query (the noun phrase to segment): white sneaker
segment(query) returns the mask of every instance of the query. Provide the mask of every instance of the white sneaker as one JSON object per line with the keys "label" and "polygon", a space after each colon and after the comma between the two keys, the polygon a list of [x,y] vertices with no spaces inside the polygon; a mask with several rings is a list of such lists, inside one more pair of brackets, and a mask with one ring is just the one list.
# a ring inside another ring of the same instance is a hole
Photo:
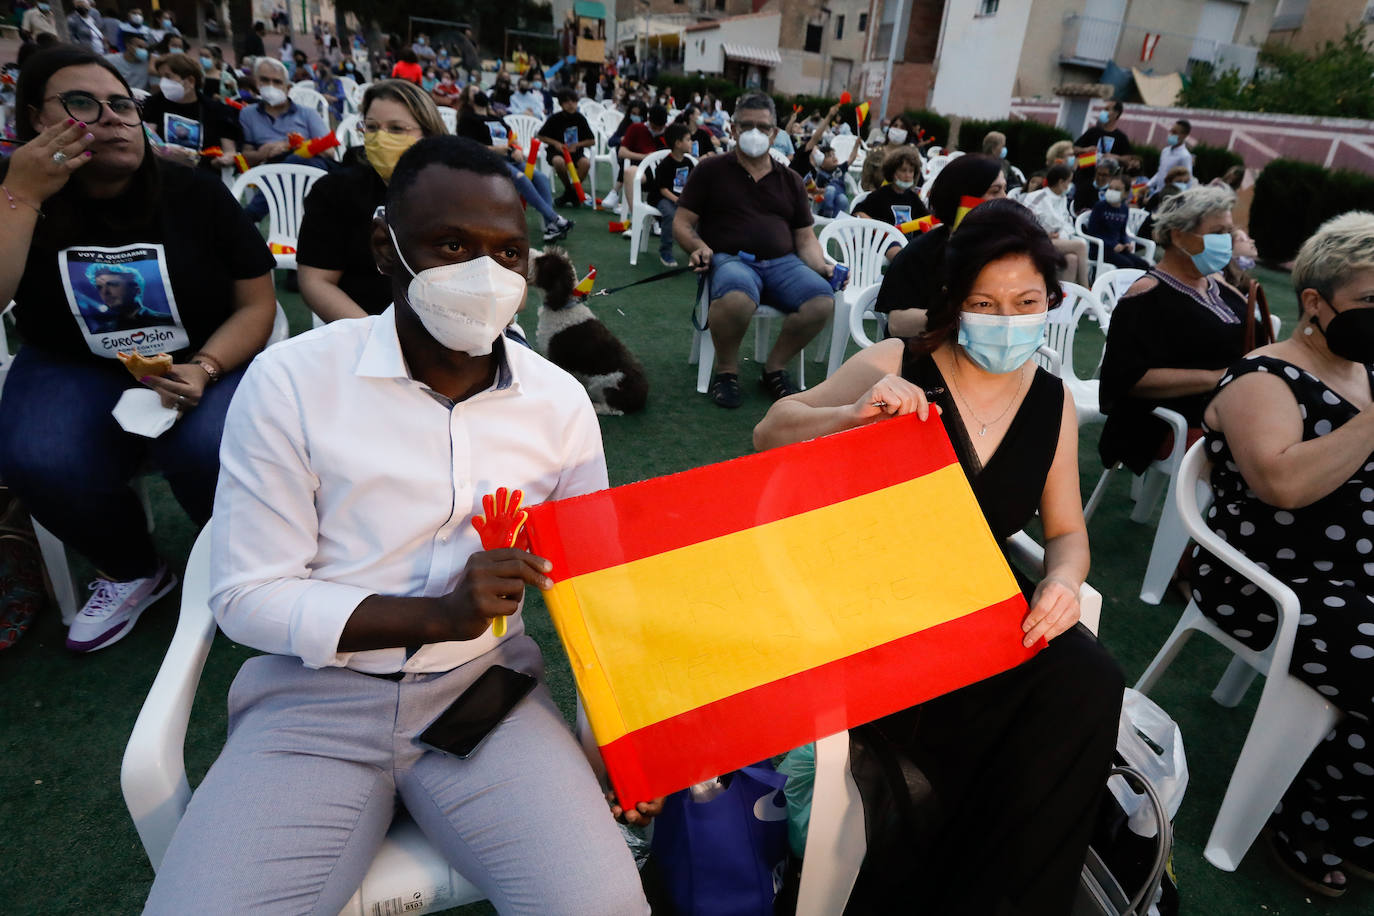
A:
{"label": "white sneaker", "polygon": [[92,594],[69,628],[66,645],[69,650],[80,652],[91,652],[113,644],[130,631],[143,611],[169,592],[176,584],[178,578],[161,563],[153,576],[121,582],[98,578],[89,584]]}
{"label": "white sneaker", "polygon": [[602,199],[601,204],[602,209],[607,210],[613,210],[617,208],[620,202],[619,194],[614,189]]}

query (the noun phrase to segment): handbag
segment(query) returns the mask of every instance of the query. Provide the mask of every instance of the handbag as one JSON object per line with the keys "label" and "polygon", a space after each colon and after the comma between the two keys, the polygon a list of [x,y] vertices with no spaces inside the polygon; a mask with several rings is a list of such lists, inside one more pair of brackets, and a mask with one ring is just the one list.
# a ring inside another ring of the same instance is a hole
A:
{"label": "handbag", "polygon": [[713,799],[698,801],[688,789],[666,797],[662,813],[655,818],[652,841],[652,857],[666,904],[680,916],[772,916],[775,896],[782,882],[788,851],[787,806],[782,790],[787,778],[765,762],[737,770],[720,778],[725,787]]}
{"label": "handbag", "polygon": [[1140,772],[1129,766],[1116,766],[1111,769],[1109,778],[1118,777],[1134,784],[1145,799],[1156,824],[1154,852],[1146,877],[1133,895],[1128,897],[1119,880],[1096,850],[1091,845],[1081,874],[1079,889],[1070,916],[1146,916],[1154,905],[1165,877],[1172,850],[1172,828],[1164,805],[1148,779]]}

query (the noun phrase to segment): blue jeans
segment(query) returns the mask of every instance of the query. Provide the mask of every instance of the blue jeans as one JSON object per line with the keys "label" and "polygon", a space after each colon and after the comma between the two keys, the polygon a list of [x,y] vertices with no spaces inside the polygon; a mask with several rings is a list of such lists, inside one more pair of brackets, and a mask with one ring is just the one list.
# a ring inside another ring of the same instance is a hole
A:
{"label": "blue jeans", "polygon": [[827,218],[833,218],[837,212],[848,212],[849,201],[841,185],[832,183],[825,188],[823,200],[820,207],[820,215]]}
{"label": "blue jeans", "polygon": [[543,218],[547,227],[558,223],[558,217],[553,207],[553,198],[552,191],[548,178],[536,169],[532,179],[526,177],[522,168],[508,161],[507,166],[519,193],[526,202],[537,210]]}
{"label": "blue jeans", "polygon": [[117,360],[69,359],[25,345],[16,356],[0,398],[0,476],[16,493],[34,517],[65,544],[89,559],[102,573],[120,581],[152,574],[158,562],[140,501],[129,484],[148,463],[163,472],[180,504],[198,525],[211,516],[219,466],[218,452],[226,411],[244,369],[227,372],[219,382],[208,386],[199,405],[189,410],[163,435],[153,440],[123,431],[110,413],[125,389],[140,387]]}
{"label": "blue jeans", "polygon": [[714,302],[730,292],[742,292],[757,305],[763,303],[785,313],[795,313],[807,301],[821,297],[833,299],[834,293],[828,280],[807,265],[795,254],[788,254],[775,259],[746,261],[733,254],[716,252],[712,254],[710,278],[710,300]]}
{"label": "blue jeans", "polygon": [[660,224],[661,233],[660,246],[660,257],[665,260],[673,258],[674,244],[672,228],[675,215],[677,211],[677,203],[661,197],[654,205],[661,215]]}

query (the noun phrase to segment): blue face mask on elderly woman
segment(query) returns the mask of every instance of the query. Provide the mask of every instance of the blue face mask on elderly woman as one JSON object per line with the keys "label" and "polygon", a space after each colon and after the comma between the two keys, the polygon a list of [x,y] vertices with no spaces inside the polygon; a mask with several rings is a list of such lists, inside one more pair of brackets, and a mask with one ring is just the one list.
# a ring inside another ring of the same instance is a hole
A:
{"label": "blue face mask on elderly woman", "polygon": [[1044,312],[1011,316],[962,312],[959,317],[958,343],[973,362],[986,371],[996,374],[1005,374],[1020,368],[1036,351],[1044,341],[1048,314]]}
{"label": "blue face mask on elderly woman", "polygon": [[1232,257],[1232,237],[1229,231],[1202,235],[1204,246],[1201,252],[1189,255],[1195,266],[1204,276],[1220,272],[1228,265]]}

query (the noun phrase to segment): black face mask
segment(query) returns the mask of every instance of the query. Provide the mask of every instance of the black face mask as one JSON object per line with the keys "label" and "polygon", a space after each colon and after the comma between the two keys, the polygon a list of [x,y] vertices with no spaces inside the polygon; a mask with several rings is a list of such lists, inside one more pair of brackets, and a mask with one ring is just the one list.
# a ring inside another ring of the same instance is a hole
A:
{"label": "black face mask", "polygon": [[1363,364],[1374,363],[1374,308],[1356,308],[1337,312],[1324,329],[1312,322],[1324,335],[1328,349],[1336,356]]}

